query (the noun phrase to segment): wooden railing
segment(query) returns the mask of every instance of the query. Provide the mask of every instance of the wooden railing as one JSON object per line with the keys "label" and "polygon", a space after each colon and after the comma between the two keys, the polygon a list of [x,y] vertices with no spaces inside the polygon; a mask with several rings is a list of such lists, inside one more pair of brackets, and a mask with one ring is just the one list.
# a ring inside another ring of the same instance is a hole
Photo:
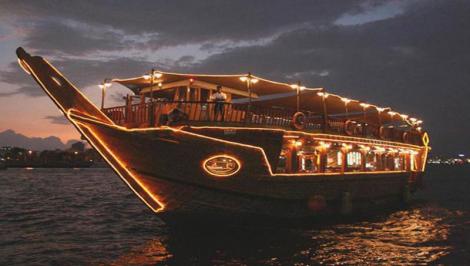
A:
{"label": "wooden railing", "polygon": [[[223,103],[223,119],[220,113],[215,117],[215,102],[207,102],[186,101],[182,102],[157,102],[116,107],[107,108],[103,110],[116,124],[128,127],[128,128],[183,124],[187,125],[218,124],[248,126],[268,127],[292,129],[293,117],[295,110],[280,109],[274,108],[267,108],[254,105],[250,106],[243,104]],[[408,132],[404,140],[404,131],[385,127],[380,130],[380,125],[355,122],[351,130],[351,124],[345,123],[345,119],[341,119],[332,117],[327,117],[328,124],[324,125],[324,119],[322,115],[313,113],[305,112],[304,130],[314,132],[321,132],[389,140],[417,144],[421,144],[421,137],[419,133],[415,132]]]}

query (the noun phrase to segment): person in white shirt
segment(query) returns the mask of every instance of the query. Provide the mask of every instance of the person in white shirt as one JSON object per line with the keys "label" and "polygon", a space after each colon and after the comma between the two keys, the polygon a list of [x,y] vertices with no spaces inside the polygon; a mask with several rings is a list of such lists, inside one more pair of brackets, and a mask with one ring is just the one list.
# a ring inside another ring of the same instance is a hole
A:
{"label": "person in white shirt", "polygon": [[221,114],[221,121],[224,121],[224,104],[227,99],[227,95],[225,93],[221,92],[222,86],[218,85],[215,93],[211,95],[211,100],[215,102],[214,109],[214,120],[217,121],[218,119],[218,115]]}

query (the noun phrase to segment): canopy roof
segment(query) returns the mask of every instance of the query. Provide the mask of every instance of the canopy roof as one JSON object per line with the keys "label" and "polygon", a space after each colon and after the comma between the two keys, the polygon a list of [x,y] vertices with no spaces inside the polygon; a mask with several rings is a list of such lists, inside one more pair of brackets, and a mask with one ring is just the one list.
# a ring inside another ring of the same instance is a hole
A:
{"label": "canopy roof", "polygon": [[[207,83],[218,85],[231,89],[247,92],[248,90],[247,85],[247,81],[242,81],[241,78],[247,78],[248,74],[230,75],[217,75],[195,74],[186,74],[163,72],[156,72],[162,75],[160,78],[154,80],[154,84],[162,83],[163,88],[167,84],[176,83],[180,81],[189,81],[196,82],[201,81]],[[255,79],[258,81],[252,84],[251,87],[252,93],[259,96],[280,93],[290,92],[293,90],[290,84],[272,81],[252,75],[250,75],[251,79]],[[135,94],[139,94],[142,90],[151,86],[151,81],[142,77],[134,77],[136,78],[122,79],[113,79],[113,81],[121,84],[132,90]],[[318,88],[317,90],[322,90]]]}
{"label": "canopy roof", "polygon": [[[164,93],[165,89],[192,84],[215,90],[215,85],[221,85],[224,91],[229,91],[235,96],[248,97],[248,88],[246,79],[248,78],[257,80],[251,84],[252,98],[254,98],[252,104],[255,105],[269,107],[279,107],[287,109],[296,110],[297,106],[297,99],[296,90],[292,88],[291,84],[273,81],[269,80],[249,74],[227,75],[188,74],[165,72],[158,71],[158,78],[154,78],[154,93]],[[404,123],[409,122],[406,117],[402,117],[399,113],[391,112],[391,108],[383,108],[370,104],[361,103],[360,101],[347,99],[338,95],[327,93],[321,88],[304,88],[300,93],[300,110],[318,113],[323,113],[322,96],[319,96],[319,92],[325,93],[325,102],[328,115],[346,116],[357,119],[365,119],[371,122],[377,122],[380,116],[381,123]],[[113,79],[113,81],[121,84],[132,90],[135,94],[146,93],[150,91],[151,83],[150,78],[145,78],[141,76],[127,79]]]}
{"label": "canopy roof", "polygon": [[[328,115],[336,115],[344,118],[346,116],[360,120],[366,119],[369,123],[377,123],[379,118],[378,116],[380,113],[380,119],[381,123],[405,123],[404,119],[397,112],[393,116],[388,113],[392,108],[381,108],[374,105],[361,103],[360,101],[347,99],[338,95],[328,93],[325,99],[325,103]],[[296,93],[288,93],[290,94],[276,95],[272,95],[268,100],[267,98],[254,100],[252,105],[267,107],[273,107],[284,108],[292,110],[296,110],[297,106],[297,97]],[[322,114],[323,110],[322,96],[318,96],[318,91],[305,90],[300,92],[300,110],[305,112],[306,111]]]}

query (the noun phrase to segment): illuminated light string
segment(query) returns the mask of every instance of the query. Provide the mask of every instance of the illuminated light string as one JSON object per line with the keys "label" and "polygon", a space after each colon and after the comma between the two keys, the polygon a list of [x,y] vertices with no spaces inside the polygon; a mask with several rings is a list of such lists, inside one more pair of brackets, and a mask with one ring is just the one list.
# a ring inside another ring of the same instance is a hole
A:
{"label": "illuminated light string", "polygon": [[[114,120],[113,122],[111,119],[98,109],[95,106],[88,98],[87,96],[86,96],[68,80],[65,76],[61,75],[59,70],[58,70],[51,64],[45,59],[43,59],[53,70],[61,76],[69,85],[70,86],[77,92],[91,105],[95,107],[96,111],[97,111],[102,114],[105,119],[112,124],[114,124]],[[66,111],[65,108],[61,106],[52,94],[48,92],[45,85],[41,82],[40,82],[45,90],[47,91],[48,95],[52,97],[58,106],[60,106],[63,110],[64,115],[66,115]],[[39,77],[33,72],[35,77],[39,80]]]}
{"label": "illuminated light string", "polygon": [[[161,211],[165,209],[165,204],[160,201],[155,194],[150,191],[133,173],[128,170],[126,165],[120,160],[118,156],[114,154],[99,136],[89,127],[82,123],[78,122],[76,123],[86,128],[98,142],[114,160],[118,163],[122,170],[134,180],[151,198],[156,203],[161,207],[155,208],[147,202],[147,200],[142,197],[122,175],[121,172],[109,159],[106,154],[102,152],[94,142],[89,137],[88,139],[90,143],[100,154],[113,168],[117,172],[121,178],[142,201],[150,208],[156,213]],[[79,129],[81,133],[86,136],[83,130]]]}
{"label": "illuminated light string", "polygon": [[[59,108],[59,109],[72,123],[87,139],[89,142],[101,155],[116,172],[120,177],[137,196],[149,207],[152,211],[157,212],[164,210],[165,206],[156,196],[151,193],[149,193],[147,188],[130,172],[126,168],[121,165],[122,168],[132,179],[144,189],[148,194],[160,207],[156,209],[143,198],[130,184],[122,174],[109,159],[84,132],[76,122],[71,117],[71,111],[80,112],[72,108],[66,111],[66,110],[60,103],[49,91],[45,85],[37,75],[28,64],[22,60],[22,61],[27,67],[30,71],[29,73],[34,76],[36,80],[40,85],[43,89]],[[66,78],[61,75],[62,77],[91,104],[94,106],[83,93],[82,93],[69,82]],[[96,121],[105,125],[114,125],[114,122],[108,119],[112,124],[106,124],[97,119]],[[110,152],[110,154],[120,165],[121,161]],[[44,59],[46,63],[54,69],[57,73],[61,73],[56,69],[48,62]],[[101,146],[106,149],[108,148],[104,145]],[[86,128],[91,132],[94,131],[88,128]],[[98,141],[102,141],[97,137],[96,137]]]}
{"label": "illuminated light string", "polygon": [[430,140],[429,135],[425,132],[422,137],[422,141],[425,146],[424,157],[424,159],[422,163],[422,167],[421,171],[423,172],[425,171],[427,159],[429,150],[430,150],[429,144]]}
{"label": "illuminated light string", "polygon": [[[318,140],[332,141],[332,139],[339,141],[350,143],[359,144],[366,144],[370,145],[372,144],[385,146],[396,147],[405,147],[413,149],[420,149],[423,147],[415,145],[403,143],[378,140],[367,139],[355,137],[337,135],[320,133],[310,133],[306,132],[292,131],[281,129],[256,128],[248,127],[228,127],[206,126],[191,126],[191,128],[198,129],[218,129],[241,130],[249,130],[270,131],[274,131],[283,132],[286,134],[290,134],[292,135],[284,135],[288,138],[298,138],[299,136],[293,134],[311,136]],[[152,130],[152,128],[137,128],[135,129],[129,129],[132,130],[140,131],[143,130]],[[186,126],[182,126],[177,129],[181,129]]]}
{"label": "illuminated light string", "polygon": [[[245,74],[228,74],[222,75],[208,74],[180,73],[172,72],[156,71],[158,73],[162,75],[173,75],[177,76],[188,77],[192,79],[199,77],[226,77],[241,78],[243,77],[248,78],[248,75],[244,73]],[[256,79],[259,81],[263,81],[271,83],[285,86],[290,87],[290,84],[285,83],[271,80],[259,77],[254,75],[250,75],[252,79]],[[127,78],[121,79],[117,78],[111,80],[114,82],[130,81],[135,80],[140,78],[142,77],[135,77],[131,78]],[[320,90],[323,88],[307,88],[305,89],[316,90]],[[245,80],[247,79],[243,80],[241,81],[247,81]]]}
{"label": "illuminated light string", "polygon": [[18,59],[18,63],[20,66],[27,74],[31,75],[31,71],[29,65],[23,60],[19,58]]}

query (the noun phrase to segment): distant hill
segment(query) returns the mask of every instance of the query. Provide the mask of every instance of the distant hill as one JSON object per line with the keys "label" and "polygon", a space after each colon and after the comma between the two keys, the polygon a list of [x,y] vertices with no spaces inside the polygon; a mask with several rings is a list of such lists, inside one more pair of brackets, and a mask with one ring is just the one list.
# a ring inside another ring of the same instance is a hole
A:
{"label": "distant hill", "polygon": [[38,151],[45,150],[66,149],[72,146],[70,145],[80,140],[69,140],[65,145],[58,137],[52,136],[44,138],[36,137],[28,137],[24,135],[17,133],[10,129],[0,132],[0,146],[12,146],[24,148]]}

